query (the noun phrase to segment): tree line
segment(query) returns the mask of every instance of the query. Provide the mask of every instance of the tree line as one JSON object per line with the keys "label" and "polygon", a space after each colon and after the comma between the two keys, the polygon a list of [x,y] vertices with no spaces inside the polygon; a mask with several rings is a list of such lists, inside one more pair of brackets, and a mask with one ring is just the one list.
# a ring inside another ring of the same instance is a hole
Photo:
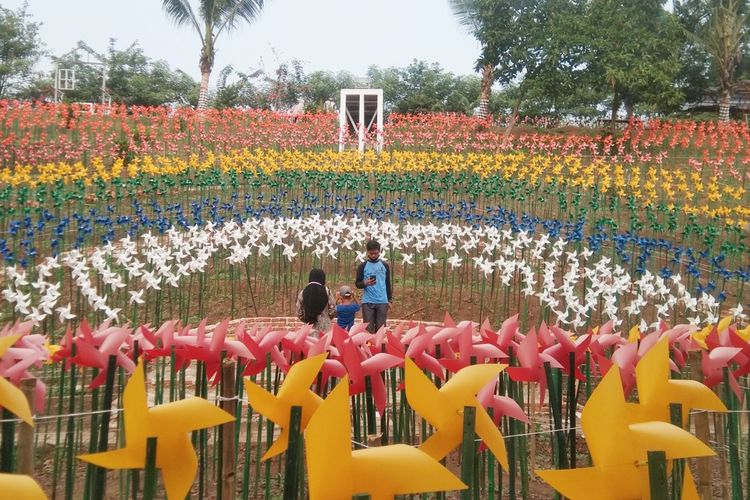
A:
{"label": "tree line", "polygon": [[[166,15],[178,25],[190,26],[201,39],[201,82],[161,61],[150,59],[136,42],[123,49],[113,39],[104,55],[93,53],[97,60],[106,62],[106,79],[103,90],[101,65],[89,64],[93,51],[83,42],[55,60],[56,67],[75,68],[76,88],[63,92],[63,100],[73,102],[99,102],[103,92],[110,101],[132,105],[187,105],[225,107],[250,107],[283,110],[302,105],[308,110],[325,109],[327,101],[337,101],[339,89],[362,87],[384,88],[386,110],[406,113],[441,112],[567,117],[629,117],[635,114],[673,114],[688,106],[698,109],[716,104],[721,119],[728,119],[732,95],[739,94],[747,79],[748,0],[657,0],[449,0],[458,21],[480,41],[480,54],[466,54],[476,59],[475,75],[454,75],[437,64],[414,60],[408,67],[370,68],[364,76],[356,77],[348,72],[313,71],[308,74],[298,60],[280,62],[271,71],[238,64],[220,69],[213,87],[208,86],[219,35],[257,18],[265,4],[258,0],[201,1],[199,8],[192,9],[188,0],[163,0]],[[0,7],[0,98],[50,99],[54,90],[53,73],[35,72],[36,63],[47,54],[39,34],[39,23],[33,20],[24,7],[14,10]]]}

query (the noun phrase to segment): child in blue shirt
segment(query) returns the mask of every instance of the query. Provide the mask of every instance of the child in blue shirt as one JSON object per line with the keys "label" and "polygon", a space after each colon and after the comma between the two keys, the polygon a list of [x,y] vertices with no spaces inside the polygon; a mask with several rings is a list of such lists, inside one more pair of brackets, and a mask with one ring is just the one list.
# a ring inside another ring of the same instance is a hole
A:
{"label": "child in blue shirt", "polygon": [[345,285],[340,288],[338,295],[336,308],[337,316],[337,324],[342,328],[348,331],[353,326],[356,313],[360,310],[361,306],[353,295],[351,288]]}

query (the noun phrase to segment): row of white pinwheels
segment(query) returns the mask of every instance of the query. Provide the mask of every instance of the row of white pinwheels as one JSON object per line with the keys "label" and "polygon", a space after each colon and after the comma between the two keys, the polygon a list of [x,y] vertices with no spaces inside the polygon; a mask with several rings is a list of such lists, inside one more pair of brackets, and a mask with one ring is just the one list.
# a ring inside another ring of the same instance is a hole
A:
{"label": "row of white pinwheels", "polygon": [[[47,259],[36,267],[25,271],[14,267],[5,268],[5,286],[1,293],[15,315],[39,323],[56,312],[60,322],[75,318],[71,302],[77,293],[100,319],[124,322],[127,310],[144,304],[146,293],[167,288],[180,289],[191,276],[217,272],[216,265],[239,267],[249,260],[318,263],[347,259],[349,265],[365,260],[364,243],[368,238],[377,238],[383,246],[383,257],[391,260],[397,282],[411,272],[416,280],[419,270],[442,269],[443,280],[450,273],[469,269],[481,280],[496,280],[498,288],[511,287],[528,300],[534,298],[561,323],[579,329],[587,325],[595,313],[600,321],[613,320],[616,327],[627,321],[642,328],[657,326],[660,321],[680,317],[695,325],[716,323],[721,311],[721,304],[706,292],[695,297],[679,273],[665,278],[648,271],[637,277],[607,256],[561,238],[551,240],[548,235],[451,224],[397,224],[385,221],[338,217],[326,219],[315,216],[310,218],[266,219],[190,228],[182,232],[172,227],[162,235],[145,234],[138,240],[123,238],[116,243],[84,250],[74,250]],[[722,312],[745,320],[741,305]],[[73,287],[75,294],[65,292]]]}

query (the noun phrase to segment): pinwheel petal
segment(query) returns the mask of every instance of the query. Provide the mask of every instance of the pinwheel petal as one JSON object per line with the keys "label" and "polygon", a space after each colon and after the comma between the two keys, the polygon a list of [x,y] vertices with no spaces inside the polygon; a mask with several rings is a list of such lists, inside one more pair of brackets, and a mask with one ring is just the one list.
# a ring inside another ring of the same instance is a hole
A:
{"label": "pinwheel petal", "polygon": [[46,500],[47,496],[37,482],[32,477],[25,475],[0,473],[0,490],[5,498],[11,498],[29,500]]}
{"label": "pinwheel petal", "polygon": [[0,377],[0,407],[4,408],[17,416],[30,426],[34,425],[30,407],[28,402],[22,391],[4,378]]}
{"label": "pinwheel petal", "polygon": [[[365,492],[372,498],[391,498],[395,495],[415,494],[439,491],[467,489],[467,486],[436,460],[423,451],[404,444],[398,444],[389,446],[378,447],[355,451],[352,456],[352,467],[354,479],[354,491]],[[373,479],[373,471],[377,471],[377,479]]]}

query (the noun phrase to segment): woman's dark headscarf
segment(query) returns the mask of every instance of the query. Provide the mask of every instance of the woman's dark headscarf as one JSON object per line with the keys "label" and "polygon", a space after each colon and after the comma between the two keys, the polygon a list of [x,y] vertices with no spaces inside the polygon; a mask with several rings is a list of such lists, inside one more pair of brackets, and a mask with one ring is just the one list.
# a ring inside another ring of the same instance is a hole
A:
{"label": "woman's dark headscarf", "polygon": [[325,286],[325,272],[321,269],[312,269],[309,274],[309,282],[302,292],[303,322],[310,324],[315,324],[319,315],[328,307],[328,296]]}

